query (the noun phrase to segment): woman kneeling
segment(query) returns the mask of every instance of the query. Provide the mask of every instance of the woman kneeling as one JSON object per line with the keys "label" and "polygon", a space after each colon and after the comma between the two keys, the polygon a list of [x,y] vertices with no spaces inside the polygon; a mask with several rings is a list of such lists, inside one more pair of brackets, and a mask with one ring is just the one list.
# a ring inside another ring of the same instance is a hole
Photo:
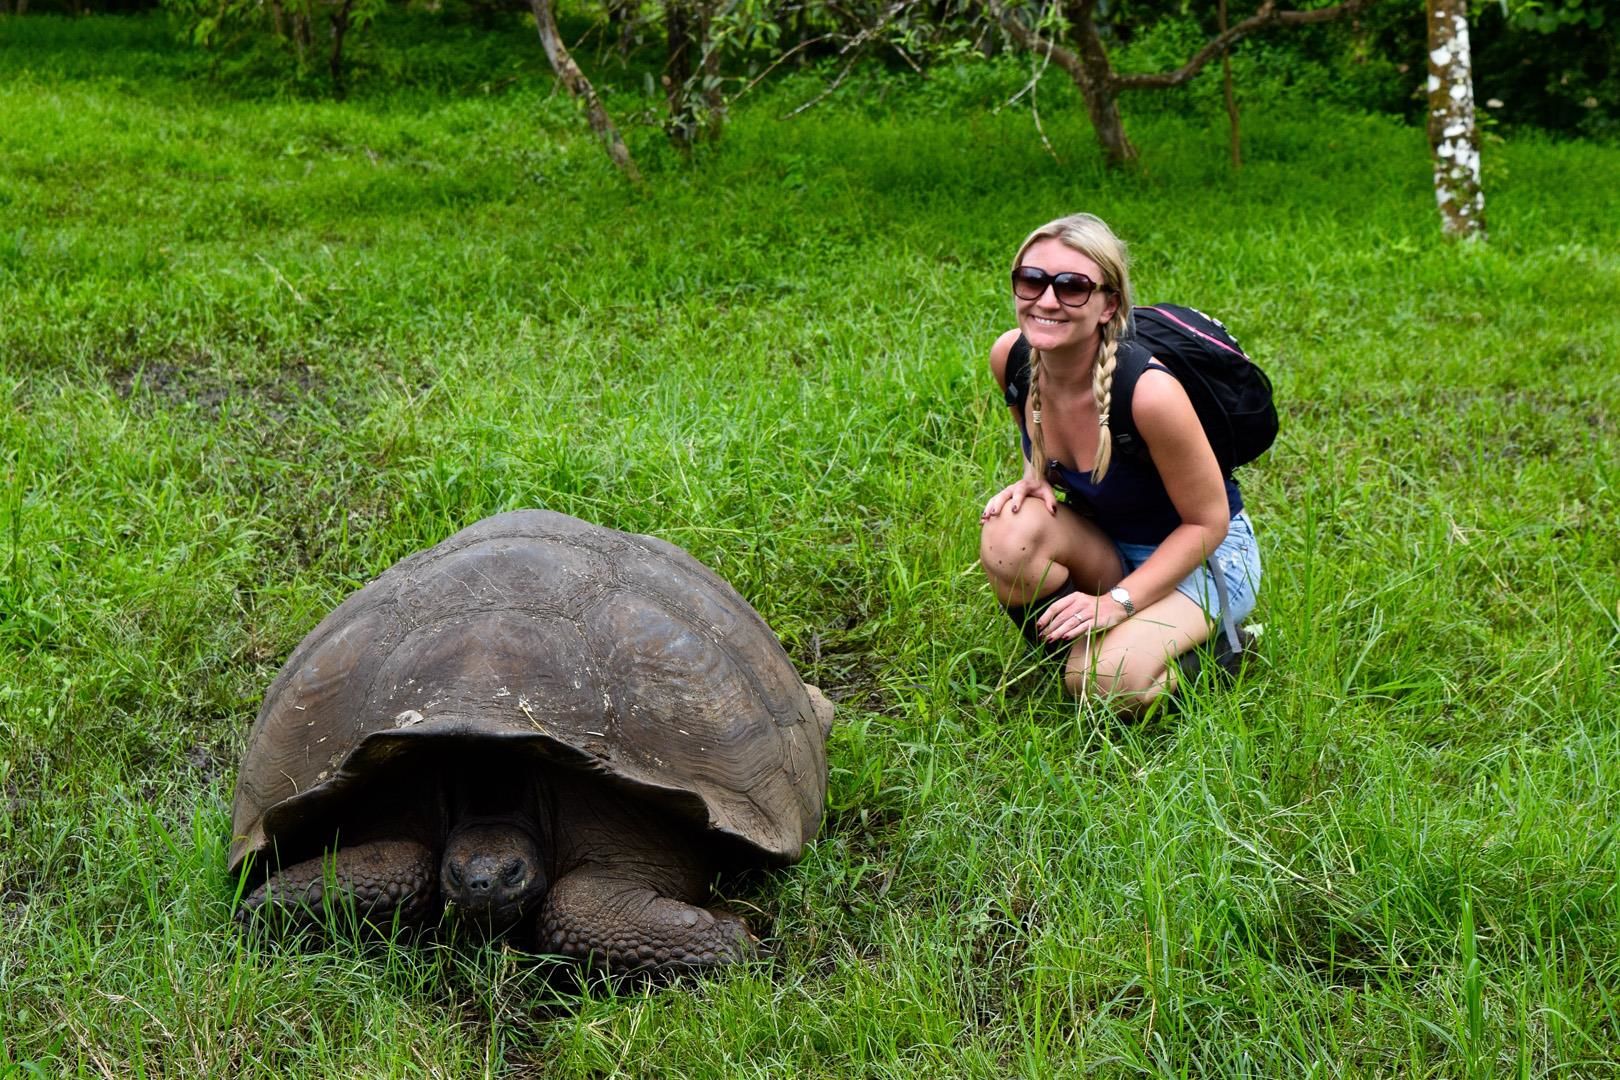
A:
{"label": "woman kneeling", "polygon": [[[1021,478],[991,498],[981,516],[981,561],[998,598],[1030,641],[1065,659],[1065,686],[1076,696],[1097,696],[1124,713],[1138,714],[1196,670],[1197,649],[1220,625],[1235,626],[1254,606],[1260,575],[1257,546],[1235,481],[1224,475],[1186,391],[1169,369],[1149,358],[1127,405],[1144,453],[1116,454],[1109,422],[1115,372],[1122,358],[1144,348],[1128,334],[1132,300],[1125,247],[1104,222],[1090,214],[1077,214],[1045,224],[1026,239],[1013,262],[1012,281],[1017,327],[1000,336],[991,349],[990,364],[1022,436],[1025,460]],[[1217,662],[1230,670],[1241,657],[1242,637],[1224,632],[1214,650]]]}

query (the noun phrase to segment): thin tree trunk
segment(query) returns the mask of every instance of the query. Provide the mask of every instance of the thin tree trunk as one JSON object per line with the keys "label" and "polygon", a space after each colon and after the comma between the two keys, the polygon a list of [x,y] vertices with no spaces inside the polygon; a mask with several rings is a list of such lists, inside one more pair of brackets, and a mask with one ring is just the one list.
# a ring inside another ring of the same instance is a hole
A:
{"label": "thin tree trunk", "polygon": [[542,44],[551,65],[570,93],[584,104],[591,127],[603,142],[612,160],[632,183],[639,184],[643,181],[625,144],[600,101],[591,83],[574,61],[562,41],[556,23],[551,0],[530,0],[530,5]]}
{"label": "thin tree trunk", "polygon": [[1138,152],[1126,135],[1119,107],[1113,69],[1093,16],[1096,0],[1081,0],[1070,8],[1072,30],[1080,55],[1082,77],[1076,80],[1083,97],[1095,132],[1109,166],[1121,167],[1135,160]]}
{"label": "thin tree trunk", "polygon": [[299,0],[292,13],[292,36],[300,70],[304,69],[307,51],[312,48],[313,38],[311,30],[308,5],[309,0]]}
{"label": "thin tree trunk", "polygon": [[662,77],[669,114],[667,131],[672,143],[683,153],[690,151],[695,131],[693,112],[687,96],[692,84],[694,55],[701,46],[694,38],[695,19],[688,0],[667,0],[665,5],[666,63]]}
{"label": "thin tree trunk", "polygon": [[1485,238],[1484,194],[1482,189],[1478,132],[1475,120],[1471,70],[1471,54],[1466,13],[1466,0],[1428,0],[1428,134],[1434,157],[1435,192],[1445,234],[1457,238]]}
{"label": "thin tree trunk", "polygon": [[354,0],[343,0],[330,17],[333,32],[332,47],[329,59],[329,70],[335,98],[342,99],[346,96],[343,61],[343,47],[346,34],[350,26],[350,13]]}
{"label": "thin tree trunk", "polygon": [[287,36],[285,14],[281,0],[269,0],[269,6],[271,13],[274,33],[278,39],[286,40]]}
{"label": "thin tree trunk", "polygon": [[[1224,99],[1229,119],[1232,167],[1234,171],[1241,170],[1242,164],[1239,118],[1239,114],[1235,98],[1229,49],[1222,53]],[[1227,0],[1219,0],[1218,15],[1219,30],[1223,35],[1228,29]]]}
{"label": "thin tree trunk", "polygon": [[704,116],[700,134],[707,141],[713,142],[720,137],[726,115],[726,104],[721,82],[720,51],[714,40],[713,25],[715,10],[715,0],[699,0],[699,36],[702,51],[699,69],[702,82],[701,95],[704,107]]}

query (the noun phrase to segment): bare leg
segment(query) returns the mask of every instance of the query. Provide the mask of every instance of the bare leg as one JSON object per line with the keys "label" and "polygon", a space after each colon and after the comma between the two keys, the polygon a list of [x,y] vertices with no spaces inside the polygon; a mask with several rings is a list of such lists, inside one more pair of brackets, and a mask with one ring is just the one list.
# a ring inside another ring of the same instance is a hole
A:
{"label": "bare leg", "polygon": [[1071,652],[1065,673],[1065,686],[1075,697],[1088,695],[1108,703],[1129,716],[1145,711],[1160,695],[1176,690],[1177,668],[1173,659],[1209,639],[1213,626],[1203,608],[1182,593],[1174,592],[1104,633],[1082,643]]}
{"label": "bare leg", "polygon": [[1117,548],[1099,528],[1062,504],[1052,516],[1038,500],[1028,500],[1016,514],[1006,508],[983,523],[981,530],[981,562],[1000,602],[1007,605],[1026,605],[1039,597],[1048,595],[1071,579],[1081,591],[1098,594],[1117,584],[1124,574]]}
{"label": "bare leg", "polygon": [[436,877],[432,853],[425,845],[409,840],[381,840],[339,848],[326,856],[309,859],[278,870],[243,900],[237,918],[246,919],[266,915],[283,918],[293,925],[320,925],[323,910],[352,908],[359,917],[374,923],[392,921],[396,913],[402,922],[417,922],[428,912],[436,895]]}

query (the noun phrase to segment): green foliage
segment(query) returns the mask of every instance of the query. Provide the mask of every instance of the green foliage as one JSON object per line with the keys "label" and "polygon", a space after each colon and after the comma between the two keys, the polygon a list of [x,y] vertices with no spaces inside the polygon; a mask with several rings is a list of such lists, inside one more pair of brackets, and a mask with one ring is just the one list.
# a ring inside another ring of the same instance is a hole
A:
{"label": "green foliage", "polygon": [[[1125,104],[1149,169],[1107,176],[1062,79],[1041,89],[1051,159],[1024,110],[1000,107],[1029,68],[963,58],[920,81],[874,68],[790,123],[778,118],[825,87],[824,72],[796,72],[742,102],[726,140],[681,164],[644,130],[647,191],[627,191],[542,72],[488,94],[426,40],[423,84],[361,88],[347,104],[198,81],[194,55],[145,22],[21,20],[40,47],[0,50],[0,637],[0,1075],[917,1077],[1611,1075],[1620,1069],[1619,721],[1620,545],[1620,212],[1614,147],[1511,132],[1488,155],[1492,244],[1460,249],[1439,239],[1421,132],[1385,117],[1277,100],[1248,119],[1248,164],[1232,175],[1219,120]],[[224,859],[234,767],[262,691],[292,647],[343,596],[392,562],[485,514],[535,504],[670,538],[718,569],[762,611],[803,671],[837,698],[828,822],[804,863],[727,895],[768,937],[761,963],[669,988],[553,985],[546,963],[502,949],[355,940],[270,947],[236,935]],[[1131,243],[1142,297],[1188,300],[1222,314],[1275,376],[1286,423],[1279,446],[1241,476],[1267,561],[1260,663],[1237,689],[1200,694],[1178,718],[1131,728],[1076,706],[1019,646],[976,569],[976,507],[1017,466],[1014,435],[985,372],[985,349],[1010,318],[1002,281],[1009,250],[1034,222],[1082,206],[1103,213]],[[119,39],[150,59],[133,79]]]}
{"label": "green foliage", "polygon": [[319,70],[329,78],[331,90],[341,97],[347,90],[347,74],[343,62],[343,51],[352,41],[347,35],[361,33],[387,10],[389,0],[160,0],[186,39],[199,48],[227,50],[266,36],[280,48],[298,78],[307,79]]}
{"label": "green foliage", "polygon": [[1502,7],[1514,27],[1550,35],[1562,28],[1571,26],[1596,30],[1605,26],[1606,12],[1602,0],[1556,0],[1550,3],[1539,0],[1503,0]]}
{"label": "green foliage", "polygon": [[1575,3],[1514,5],[1504,9],[1492,5],[1479,13],[1475,49],[1476,100],[1502,102],[1491,113],[1509,121],[1529,123],[1548,129],[1611,139],[1620,134],[1620,4],[1612,0],[1583,0]]}

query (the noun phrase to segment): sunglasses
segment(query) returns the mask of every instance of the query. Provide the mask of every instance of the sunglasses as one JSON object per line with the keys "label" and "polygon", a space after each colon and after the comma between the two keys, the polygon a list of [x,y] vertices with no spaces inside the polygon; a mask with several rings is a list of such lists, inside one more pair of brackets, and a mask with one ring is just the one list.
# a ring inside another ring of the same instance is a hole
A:
{"label": "sunglasses", "polygon": [[1068,307],[1084,307],[1095,291],[1101,288],[1105,293],[1111,291],[1110,286],[1100,285],[1083,273],[1065,272],[1053,275],[1040,268],[1021,264],[1013,270],[1011,276],[1013,292],[1019,298],[1025,300],[1037,300],[1050,286],[1058,303]]}

